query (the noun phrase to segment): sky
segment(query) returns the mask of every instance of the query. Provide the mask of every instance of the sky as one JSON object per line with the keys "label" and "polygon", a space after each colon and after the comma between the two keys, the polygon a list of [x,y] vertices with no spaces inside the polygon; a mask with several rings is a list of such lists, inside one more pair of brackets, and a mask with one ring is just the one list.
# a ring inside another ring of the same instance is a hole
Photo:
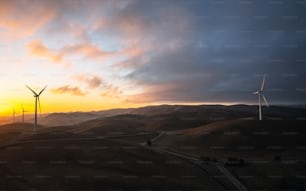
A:
{"label": "sky", "polygon": [[239,103],[256,104],[258,98],[251,93],[256,91],[260,86],[263,75],[266,75],[265,95],[270,104],[306,104],[306,0],[214,0],[73,0],[0,0],[0,115],[9,114],[15,108],[20,111],[22,106],[31,113],[34,109],[34,96],[24,85],[28,85],[36,91],[40,91],[45,85],[49,85],[41,97],[42,112],[87,111],[161,104],[235,104]]}

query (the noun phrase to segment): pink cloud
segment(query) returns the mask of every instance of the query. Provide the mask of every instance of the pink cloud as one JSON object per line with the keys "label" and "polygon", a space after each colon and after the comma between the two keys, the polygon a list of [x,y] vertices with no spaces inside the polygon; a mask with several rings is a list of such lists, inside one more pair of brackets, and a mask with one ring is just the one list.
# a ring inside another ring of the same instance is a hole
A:
{"label": "pink cloud", "polygon": [[78,74],[80,75],[75,75],[75,77],[74,78],[80,82],[82,82],[86,83],[89,88],[96,88],[102,85],[103,85],[104,82],[103,82],[102,78],[98,77],[98,76],[83,74]]}
{"label": "pink cloud", "polygon": [[51,93],[60,94],[64,94],[68,93],[72,95],[83,96],[86,94],[78,87],[77,86],[73,87],[66,85],[64,86],[59,87],[55,89],[50,90],[53,92]]}
{"label": "pink cloud", "polygon": [[59,63],[63,61],[63,55],[60,53],[55,52],[57,51],[53,51],[48,48],[44,45],[43,44],[40,40],[34,40],[27,44],[27,46],[28,50],[31,54],[36,56],[48,58],[51,61],[55,63]]}
{"label": "pink cloud", "polygon": [[55,16],[55,10],[43,4],[39,3],[35,4],[35,6],[28,6],[32,2],[26,1],[0,1],[0,28],[2,29],[0,32],[0,40],[6,42],[14,41],[34,35],[40,29]]}
{"label": "pink cloud", "polygon": [[106,59],[115,54],[113,53],[115,52],[101,50],[100,48],[88,42],[79,44],[72,45],[68,45],[63,48],[62,48],[61,52],[64,54],[79,54],[91,59]]}

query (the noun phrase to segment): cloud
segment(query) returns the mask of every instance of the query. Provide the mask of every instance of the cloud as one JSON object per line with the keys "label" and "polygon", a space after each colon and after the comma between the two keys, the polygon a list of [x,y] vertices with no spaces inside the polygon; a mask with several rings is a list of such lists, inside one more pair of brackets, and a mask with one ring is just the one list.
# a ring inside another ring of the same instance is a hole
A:
{"label": "cloud", "polygon": [[119,89],[120,88],[113,85],[107,85],[104,89],[104,91],[100,94],[102,97],[106,97],[111,98],[119,99],[123,96],[123,92]]}
{"label": "cloud", "polygon": [[76,86],[74,87],[68,85],[64,85],[66,86],[59,87],[55,89],[52,89],[51,91],[56,94],[67,94],[67,93],[72,95],[83,96],[86,94],[83,92],[82,91],[79,87]]}
{"label": "cloud", "polygon": [[[55,14],[55,10],[51,7],[46,6],[46,4],[39,1],[32,2],[28,1],[0,1],[0,41],[7,42],[14,41],[25,38],[31,36],[35,34],[52,19],[54,18]],[[35,6],[29,6],[29,4],[33,4],[34,2]]]}
{"label": "cloud", "polygon": [[77,74],[79,75],[75,75],[74,78],[75,79],[80,83],[82,83],[86,84],[87,88],[91,89],[98,89],[101,93],[99,94],[103,97],[113,98],[120,99],[123,95],[123,93],[118,86],[112,84],[105,81],[100,77],[95,75],[85,74]]}
{"label": "cloud", "polygon": [[87,78],[87,83],[90,88],[95,88],[99,87],[102,83],[102,81],[99,77],[95,76],[92,77],[88,79]]}
{"label": "cloud", "polygon": [[63,55],[60,53],[55,52],[57,51],[53,51],[48,48],[44,45],[43,44],[40,40],[37,39],[32,41],[27,44],[28,51],[33,55],[41,57],[44,57],[48,59],[52,62],[55,63],[59,63],[63,61]]}
{"label": "cloud", "polygon": [[126,103],[147,104],[150,103],[166,101],[171,101],[175,102],[175,96],[170,92],[176,92],[177,94],[177,91],[175,91],[178,85],[178,84],[164,84],[161,86],[162,85],[158,85],[152,86],[154,85],[143,87],[142,92],[136,94],[130,95],[128,95],[126,99],[123,101]]}
{"label": "cloud", "polygon": [[27,46],[29,53],[35,56],[46,58],[50,60],[51,62],[56,63],[64,63],[69,66],[65,60],[64,62],[64,57],[66,57],[69,55],[76,55],[76,56],[80,55],[85,57],[86,58],[94,60],[108,59],[112,56],[115,56],[115,52],[101,50],[100,48],[88,42],[85,42],[81,44],[69,45],[64,46],[64,47],[57,50],[53,50],[44,45],[41,41],[41,40],[36,39],[28,43]]}
{"label": "cloud", "polygon": [[[257,102],[251,92],[257,89],[263,73],[268,74],[266,95],[275,103],[294,103],[305,102],[302,98],[305,94],[295,91],[293,87],[302,87],[305,80],[305,64],[304,53],[306,49],[305,31],[303,32],[302,20],[305,21],[305,14],[299,6],[294,3],[287,2],[290,9],[280,6],[273,12],[269,6],[264,9],[265,5],[261,3],[248,6],[238,12],[236,8],[241,4],[222,4],[222,6],[209,6],[209,2],[201,1],[195,1],[185,6],[187,13],[184,18],[184,11],[180,12],[174,9],[168,13],[164,13],[161,21],[156,22],[153,28],[147,27],[154,30],[144,36],[148,39],[156,39],[151,48],[141,56],[131,59],[127,59],[113,66],[121,70],[129,69],[125,77],[138,87],[142,87],[143,91],[128,98],[130,102],[157,102],[161,101],[188,102]],[[283,15],[298,15],[296,19],[286,19]],[[257,15],[266,15],[268,19],[259,20]],[[294,74],[296,78],[285,76],[288,72]],[[273,89],[282,89],[281,93],[273,91]],[[296,31],[300,31],[299,36]]]}
{"label": "cloud", "polygon": [[145,45],[140,43],[134,43],[125,48],[118,53],[118,55],[121,55],[125,57],[125,59],[113,64],[113,67],[119,69],[124,69],[137,68],[142,66],[146,64],[148,60],[148,58],[146,55],[147,53],[151,51],[151,47]]}
{"label": "cloud", "polygon": [[83,82],[87,84],[86,85],[90,88],[97,88],[105,83],[103,81],[100,77],[94,75],[80,74],[79,75],[75,75],[74,78],[78,80],[79,82]]}
{"label": "cloud", "polygon": [[82,55],[87,58],[94,59],[106,59],[113,55],[115,53],[111,51],[105,51],[98,47],[88,42],[85,43],[72,45],[68,45],[64,47],[61,49],[61,53],[66,54]]}
{"label": "cloud", "polygon": [[[300,102],[305,103],[304,92],[296,91],[305,88],[306,75],[305,54],[306,47],[305,26],[306,16],[302,4],[294,1],[284,1],[285,6],[262,2],[247,4],[237,1],[229,3],[225,2],[215,4],[211,1],[194,0],[190,2],[184,1],[173,3],[166,1],[151,2],[147,1],[129,0],[114,1],[110,0],[76,1],[72,0],[62,1],[34,1],[36,6],[24,6],[30,3],[26,0],[20,2],[16,1],[0,1],[0,18],[1,36],[11,34],[17,38],[27,37],[38,33],[46,38],[59,40],[55,48],[48,47],[47,39],[42,41],[36,40],[29,43],[27,49],[34,55],[48,58],[51,62],[60,63],[75,56],[89,74],[97,74],[111,76],[125,84],[132,84],[143,92],[129,96],[129,102],[154,102],[165,101],[188,102],[228,101],[237,102],[256,102],[253,96],[249,93],[257,89],[263,73],[267,73],[267,97],[276,102]],[[122,87],[113,86],[99,76],[93,75],[84,75],[78,79],[88,88],[95,88],[105,96],[120,95]],[[269,92],[269,89],[282,89],[281,93]],[[90,58],[90,65],[84,66]],[[292,73],[295,77],[287,75]]]}

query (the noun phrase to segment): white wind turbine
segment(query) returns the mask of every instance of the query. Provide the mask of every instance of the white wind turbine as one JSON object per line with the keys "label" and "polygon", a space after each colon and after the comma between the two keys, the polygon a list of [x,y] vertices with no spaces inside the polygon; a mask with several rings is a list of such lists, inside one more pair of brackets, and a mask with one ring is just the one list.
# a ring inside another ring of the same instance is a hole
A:
{"label": "white wind turbine", "polygon": [[28,86],[26,85],[27,88],[34,94],[35,100],[35,115],[34,126],[36,129],[37,125],[37,102],[39,105],[40,112],[41,111],[40,100],[39,96],[40,98],[40,96],[47,87],[46,85],[39,93],[37,93],[32,89]]}
{"label": "white wind turbine", "polygon": [[263,99],[267,107],[269,107],[269,105],[266,98],[265,97],[263,93],[264,92],[265,80],[265,74],[263,77],[262,83],[260,89],[255,92],[253,92],[253,94],[257,94],[258,96],[259,101],[258,105],[259,109],[259,120],[262,120],[262,110],[261,112],[262,103],[261,98]]}

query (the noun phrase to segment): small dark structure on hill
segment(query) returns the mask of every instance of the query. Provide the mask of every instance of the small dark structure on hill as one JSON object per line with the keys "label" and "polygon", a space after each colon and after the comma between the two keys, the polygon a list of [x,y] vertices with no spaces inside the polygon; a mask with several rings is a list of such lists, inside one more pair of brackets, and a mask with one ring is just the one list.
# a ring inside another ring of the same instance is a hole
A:
{"label": "small dark structure on hill", "polygon": [[148,146],[151,146],[152,144],[151,140],[147,140],[147,142],[146,142]]}

